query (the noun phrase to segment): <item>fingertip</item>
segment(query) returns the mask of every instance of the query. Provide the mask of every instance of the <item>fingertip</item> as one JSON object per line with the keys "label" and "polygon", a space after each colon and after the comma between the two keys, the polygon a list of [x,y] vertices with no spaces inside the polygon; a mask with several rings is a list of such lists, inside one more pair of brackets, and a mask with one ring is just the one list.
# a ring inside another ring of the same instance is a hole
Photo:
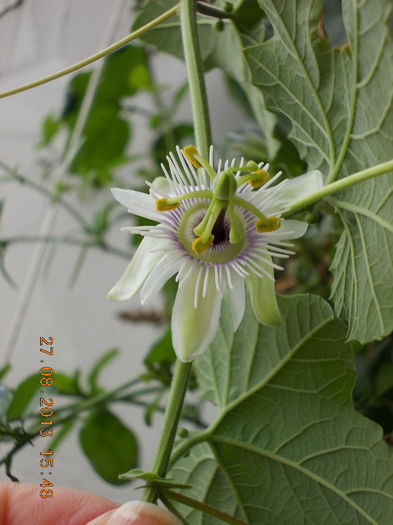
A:
{"label": "fingertip", "polygon": [[137,501],[132,501],[124,504],[117,508],[116,510],[107,512],[103,515],[96,518],[86,525],[182,525],[181,521],[176,516],[165,509],[159,507],[155,504]]}

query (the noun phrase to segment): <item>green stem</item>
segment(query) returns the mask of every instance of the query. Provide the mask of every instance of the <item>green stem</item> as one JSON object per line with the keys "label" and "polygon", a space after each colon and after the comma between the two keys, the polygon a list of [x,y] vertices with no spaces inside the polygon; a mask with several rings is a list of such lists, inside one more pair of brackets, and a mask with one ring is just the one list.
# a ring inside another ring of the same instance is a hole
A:
{"label": "green stem", "polygon": [[83,216],[71,205],[60,196],[55,196],[52,191],[51,191],[30,179],[18,173],[12,168],[2,161],[0,159],[0,167],[8,172],[7,175],[8,180],[17,182],[23,185],[25,185],[43,195],[51,201],[55,201],[60,203],[67,212],[83,227],[87,226],[87,223]]}
{"label": "green stem", "polygon": [[[123,390],[132,386],[140,382],[142,380],[138,377],[123,384],[111,391],[100,392],[100,393],[88,399],[71,406],[73,407],[72,411],[64,416],[57,418],[52,426],[53,428],[62,424],[75,417],[81,412],[94,407],[97,405],[110,400],[114,396]],[[7,454],[4,458],[0,460],[0,465],[6,463],[17,451],[35,438],[40,436],[41,425],[36,426],[30,431],[25,434],[24,438],[19,441]]]}
{"label": "green stem", "polygon": [[234,13],[232,12],[228,12],[222,9],[213,6],[206,3],[201,3],[197,2],[197,11],[202,14],[216,18],[221,19],[229,19],[234,18]]}
{"label": "green stem", "polygon": [[[170,457],[174,443],[181,412],[191,370],[192,362],[184,363],[178,360],[176,363],[167,407],[160,439],[151,471],[164,479],[167,471]],[[148,502],[155,503],[158,497],[158,492],[157,487],[150,486],[145,489],[142,500]]]}
{"label": "green stem", "polygon": [[93,248],[100,249],[104,251],[128,260],[130,256],[129,252],[107,244],[107,243],[101,240],[88,240],[68,237],[45,235],[44,236],[38,235],[21,235],[8,238],[0,238],[0,245],[8,245],[22,243],[36,243],[59,244],[66,244],[80,246],[87,248]]}
{"label": "green stem", "polygon": [[391,160],[353,174],[325,186],[313,193],[305,197],[294,202],[289,208],[285,215],[289,215],[302,209],[328,196],[371,178],[393,171],[393,160]]}
{"label": "green stem", "polygon": [[4,98],[33,88],[57,79],[68,74],[76,71],[96,61],[119,49],[155,27],[175,14],[179,5],[177,4],[150,22],[131,33],[127,36],[102,50],[68,67],[57,72],[41,78],[37,80],[15,88],[0,93],[0,98]]}
{"label": "green stem", "polygon": [[228,514],[216,508],[194,499],[172,490],[165,490],[164,494],[170,499],[199,510],[220,520],[226,523],[233,525],[247,525],[247,523]]}
{"label": "green stem", "polygon": [[[208,159],[209,147],[211,142],[209,116],[202,64],[198,39],[195,6],[195,0],[180,0],[180,17],[183,45],[190,89],[194,123],[196,146],[202,156]],[[191,370],[192,362],[184,363],[178,360],[176,363],[161,435],[151,470],[163,479],[166,475],[180,417]],[[160,488],[150,486],[144,490],[143,501],[156,503]]]}
{"label": "green stem", "polygon": [[206,91],[204,80],[204,75],[198,38],[195,5],[195,0],[181,0],[180,5],[180,14],[181,28],[185,60],[187,68],[193,115],[196,145],[202,157],[208,158],[211,141],[211,136],[208,107]]}

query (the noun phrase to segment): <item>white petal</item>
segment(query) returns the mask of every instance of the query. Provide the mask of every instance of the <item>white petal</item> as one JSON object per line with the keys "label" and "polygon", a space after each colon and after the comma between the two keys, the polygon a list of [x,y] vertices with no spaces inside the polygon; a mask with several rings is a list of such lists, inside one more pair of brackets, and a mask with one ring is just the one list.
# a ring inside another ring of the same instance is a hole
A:
{"label": "white petal", "polygon": [[213,339],[216,333],[218,326],[222,296],[216,289],[214,281],[214,272],[209,272],[209,281],[206,291],[206,296],[203,297],[202,286],[199,286],[198,297],[198,306],[194,309],[194,295],[196,283],[199,271],[198,265],[192,271],[186,280],[180,284],[175,300],[172,317],[172,338],[174,349],[179,359],[184,362],[188,362],[192,360],[200,353],[204,351]]}
{"label": "white petal", "polygon": [[291,202],[307,196],[323,187],[323,178],[321,172],[318,170],[312,170],[312,171],[292,179],[287,179],[283,185],[279,195],[280,199],[287,200]]}
{"label": "white petal", "polygon": [[232,279],[233,289],[229,288],[229,295],[232,318],[234,331],[236,331],[243,317],[245,308],[245,294],[244,279],[237,274],[233,274]]}
{"label": "white petal", "polygon": [[167,240],[163,241],[152,238],[145,237],[142,241],[121,278],[110,291],[107,296],[110,300],[125,300],[131,298],[138,291],[145,281],[149,274],[162,257],[162,253],[159,249],[165,250],[168,244]]}
{"label": "white petal", "polygon": [[[246,282],[248,286],[252,306],[255,316],[262,324],[272,326],[279,326],[281,322],[280,316],[275,293],[275,282],[267,277],[261,278],[253,274],[246,277]],[[258,261],[258,264],[271,275],[274,276],[274,270],[270,264]]]}
{"label": "white petal", "polygon": [[156,210],[154,198],[151,195],[133,190],[129,190],[117,188],[112,188],[111,190],[114,197],[118,202],[127,208],[130,213],[153,220],[160,222],[162,217],[161,213]]}
{"label": "white petal", "polygon": [[273,243],[275,236],[280,240],[295,239],[303,236],[307,230],[308,226],[307,222],[289,219],[287,220],[282,220],[280,228],[272,232],[265,234],[267,237],[271,238]]}
{"label": "white petal", "polygon": [[164,285],[180,268],[180,262],[179,257],[175,259],[169,257],[161,254],[161,259],[147,278],[141,290],[141,304],[145,303],[149,298],[159,292]]}

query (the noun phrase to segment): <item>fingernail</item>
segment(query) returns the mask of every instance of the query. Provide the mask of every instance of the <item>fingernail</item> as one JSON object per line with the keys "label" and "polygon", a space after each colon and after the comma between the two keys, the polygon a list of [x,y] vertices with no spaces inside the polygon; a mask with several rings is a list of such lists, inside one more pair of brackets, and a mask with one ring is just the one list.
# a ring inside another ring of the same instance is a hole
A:
{"label": "fingernail", "polygon": [[159,507],[155,504],[137,501],[133,501],[124,504],[116,509],[114,512],[106,513],[111,515],[106,519],[105,515],[104,515],[93,520],[89,525],[172,525],[182,525],[182,523],[176,516],[165,509]]}

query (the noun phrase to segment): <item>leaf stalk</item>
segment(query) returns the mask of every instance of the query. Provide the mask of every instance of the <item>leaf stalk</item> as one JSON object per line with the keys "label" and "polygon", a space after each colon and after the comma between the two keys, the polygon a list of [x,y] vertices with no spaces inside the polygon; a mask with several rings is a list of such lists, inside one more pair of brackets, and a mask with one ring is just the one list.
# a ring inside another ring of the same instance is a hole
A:
{"label": "leaf stalk", "polygon": [[364,181],[387,173],[393,170],[393,159],[358,172],[346,177],[326,185],[320,189],[304,198],[299,199],[289,206],[289,208],[285,215],[290,215],[301,210],[306,207],[328,196],[343,190]]}

